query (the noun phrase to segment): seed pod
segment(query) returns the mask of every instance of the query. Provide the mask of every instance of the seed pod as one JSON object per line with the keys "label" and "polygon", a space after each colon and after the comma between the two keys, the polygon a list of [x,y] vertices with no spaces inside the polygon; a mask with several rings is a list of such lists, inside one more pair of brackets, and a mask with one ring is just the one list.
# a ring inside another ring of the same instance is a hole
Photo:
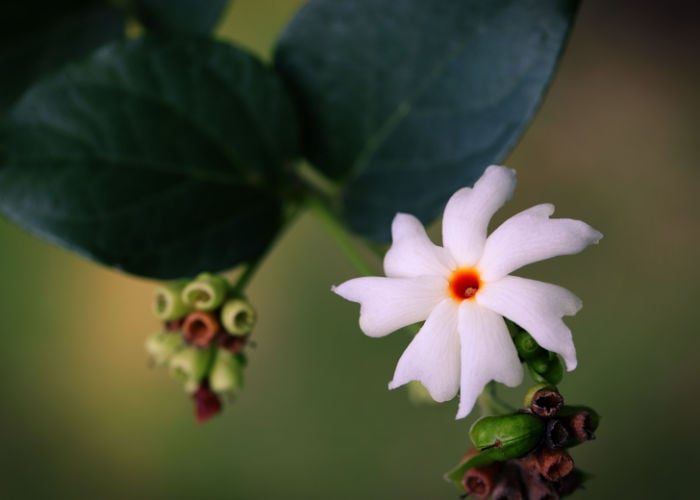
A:
{"label": "seed pod", "polygon": [[182,292],[182,300],[189,306],[199,311],[210,311],[215,309],[221,305],[225,299],[228,288],[228,283],[221,277],[208,273],[202,273],[196,277],[196,279],[185,286]]}
{"label": "seed pod", "polygon": [[503,461],[524,455],[534,448],[542,439],[544,432],[544,424],[542,420],[534,415],[523,413],[519,413],[501,416],[491,416],[483,417],[475,422],[472,426],[469,433],[472,441],[482,454],[497,461]]}
{"label": "seed pod", "polygon": [[153,311],[157,318],[165,322],[179,319],[187,315],[190,309],[183,301],[181,295],[187,281],[179,281],[173,283],[161,285],[155,290],[155,299],[153,305]]}
{"label": "seed pod", "polygon": [[145,345],[146,351],[151,357],[156,366],[164,366],[172,356],[179,350],[185,346],[180,335],[168,331],[155,333],[147,338]]}
{"label": "seed pod", "polygon": [[513,340],[519,356],[524,360],[531,359],[545,352],[543,348],[541,348],[530,334],[525,331],[519,331],[515,336]]}
{"label": "seed pod", "polygon": [[252,330],[255,324],[257,317],[256,313],[252,306],[247,302],[241,299],[230,299],[224,303],[221,312],[221,321],[225,330],[231,334],[240,336],[249,334]]}

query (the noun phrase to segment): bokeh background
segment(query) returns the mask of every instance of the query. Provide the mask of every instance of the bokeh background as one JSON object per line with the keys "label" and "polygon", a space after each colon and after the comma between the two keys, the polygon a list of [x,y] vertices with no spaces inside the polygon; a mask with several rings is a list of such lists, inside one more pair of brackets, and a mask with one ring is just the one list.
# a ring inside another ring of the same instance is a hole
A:
{"label": "bokeh background", "polygon": [[[29,236],[0,220],[0,498],[200,499],[415,499],[456,498],[455,490],[440,477],[469,448],[467,430],[471,421],[455,421],[456,402],[435,406],[412,406],[404,390],[388,392],[385,387],[409,338],[398,334],[382,339],[366,339],[357,328],[357,306],[330,294],[329,287],[356,274],[312,216],[304,216],[287,232],[250,287],[249,296],[261,314],[243,393],[223,414],[202,427],[194,424],[191,402],[165,371],[149,369],[143,339],[159,326],[149,311],[154,284],[103,268]],[[534,265],[520,274],[564,285],[583,297],[585,308],[571,321],[579,353],[579,369],[567,376],[561,388],[570,401],[591,404],[604,416],[597,440],[572,451],[577,464],[597,476],[577,498],[691,498],[697,482],[700,408],[698,403],[700,298],[698,181],[700,112],[700,9],[691,2],[586,0],[583,5],[560,69],[539,114],[506,163],[519,171],[519,189],[497,220],[538,202],[553,202],[559,215],[583,219],[606,234],[600,245],[581,254]],[[301,2],[280,0],[235,0],[218,29],[220,36],[238,41],[269,59],[274,39]],[[506,394],[515,402],[527,387]]]}

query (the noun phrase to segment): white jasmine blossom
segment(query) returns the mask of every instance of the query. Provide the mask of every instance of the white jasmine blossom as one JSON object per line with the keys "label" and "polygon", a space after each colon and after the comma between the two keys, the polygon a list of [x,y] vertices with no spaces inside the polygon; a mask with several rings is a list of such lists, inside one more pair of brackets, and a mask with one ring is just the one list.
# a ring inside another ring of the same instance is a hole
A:
{"label": "white jasmine blossom", "polygon": [[549,204],[537,205],[511,217],[487,237],[487,227],[492,216],[510,198],[515,186],[515,171],[501,166],[489,166],[473,188],[462,188],[450,198],[444,211],[442,227],[443,247],[432,244],[419,220],[409,214],[398,213],[392,224],[393,243],[384,260],[385,277],[365,277],[352,279],[332,289],[347,300],[361,303],[359,326],[367,336],[380,337],[417,322],[426,321],[400,358],[389,388],[393,389],[414,380],[421,382],[437,402],[448,401],[461,392],[457,418],[467,417],[486,383],[493,380],[512,387],[522,382],[523,370],[503,317],[525,328],[543,348],[561,355],[569,372],[576,367],[576,355],[571,333],[561,318],[573,315],[581,308],[581,301],[574,294],[558,286],[508,274],[525,265],[560,255],[575,254],[602,238],[602,234],[583,222],[570,219],[549,219],[555,208]]}

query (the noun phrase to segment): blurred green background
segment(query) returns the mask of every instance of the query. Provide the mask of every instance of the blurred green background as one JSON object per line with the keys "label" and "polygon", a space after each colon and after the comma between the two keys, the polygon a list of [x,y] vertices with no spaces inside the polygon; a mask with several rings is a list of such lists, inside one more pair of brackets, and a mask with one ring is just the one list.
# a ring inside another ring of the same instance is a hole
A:
{"label": "blurred green background", "polygon": [[[456,402],[435,406],[412,406],[404,390],[386,391],[395,363],[410,338],[397,334],[380,340],[363,337],[357,326],[357,307],[328,292],[330,286],[356,275],[313,217],[303,216],[287,233],[250,286],[249,295],[260,315],[243,394],[219,416],[204,426],[195,425],[191,401],[164,371],[149,369],[142,341],[159,326],[149,311],[154,284],[107,270],[29,236],[0,220],[0,313],[3,344],[0,354],[0,498],[200,499],[335,498],[427,499],[457,497],[441,476],[468,448],[467,430],[471,420],[455,422]],[[562,388],[569,401],[591,404],[604,416],[597,440],[572,451],[577,464],[597,476],[577,498],[688,498],[695,487],[700,439],[698,302],[700,289],[698,202],[700,44],[699,8],[688,2],[619,1],[588,0],[584,4],[556,78],[539,114],[506,163],[519,171],[519,189],[495,222],[535,203],[553,202],[559,215],[585,220],[606,234],[601,244],[581,254],[531,266],[520,274],[565,285],[584,299],[585,308],[571,321],[579,353],[579,369],[567,376]],[[269,58],[275,37],[301,2],[277,0],[235,0],[218,31]],[[516,402],[525,389],[506,392]]]}

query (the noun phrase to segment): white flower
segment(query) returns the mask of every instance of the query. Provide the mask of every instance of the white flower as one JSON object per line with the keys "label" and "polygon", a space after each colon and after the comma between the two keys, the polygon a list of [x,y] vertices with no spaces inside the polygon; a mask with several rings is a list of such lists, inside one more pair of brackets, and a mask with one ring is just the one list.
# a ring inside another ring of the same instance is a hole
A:
{"label": "white flower", "polygon": [[364,277],[350,280],[332,289],[341,297],[361,304],[359,324],[365,334],[372,337],[381,337],[405,326],[426,321],[401,357],[388,388],[393,389],[414,380],[420,381],[437,402],[451,400],[460,391],[458,418],[467,417],[486,383],[493,380],[512,387],[522,382],[523,370],[503,317],[508,318],[528,331],[539,345],[562,356],[569,371],[576,367],[576,355],[571,333],[561,317],[573,315],[581,308],[581,300],[567,290],[555,285],[509,275],[513,271],[525,265],[560,255],[575,254],[602,238],[602,234],[581,221],[569,219],[549,219],[555,208],[549,204],[536,205],[510,218],[487,237],[487,227],[492,216],[510,198],[515,186],[515,171],[501,166],[489,166],[473,188],[462,188],[450,198],[444,211],[442,227],[443,247],[432,244],[419,220],[409,214],[398,213],[392,224],[392,245],[384,259],[385,277]]}

